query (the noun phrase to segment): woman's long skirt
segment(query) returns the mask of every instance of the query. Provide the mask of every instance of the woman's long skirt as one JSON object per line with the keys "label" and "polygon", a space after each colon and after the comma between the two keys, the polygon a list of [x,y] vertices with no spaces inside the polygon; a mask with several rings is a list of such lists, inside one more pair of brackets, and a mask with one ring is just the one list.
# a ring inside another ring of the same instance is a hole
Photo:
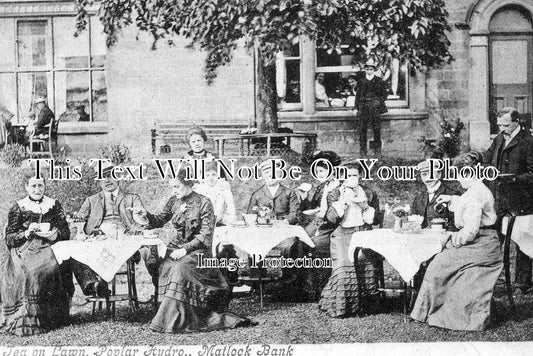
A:
{"label": "woman's long skirt", "polygon": [[68,323],[69,311],[69,295],[64,287],[59,266],[49,245],[37,239],[27,242],[21,249],[11,249],[4,266],[0,287],[0,294],[2,301],[2,314],[0,323],[2,331],[21,336],[40,334]]}
{"label": "woman's long skirt", "polygon": [[[344,317],[354,315],[358,315],[364,312],[363,307],[364,299],[377,293],[378,257],[367,250],[363,250],[358,259],[359,265],[359,270],[362,274],[359,279],[365,285],[359,286],[358,279],[354,265],[349,259],[348,252],[352,234],[358,231],[367,230],[367,227],[359,227],[347,228],[339,227],[332,233],[330,241],[330,252],[333,266],[331,275],[326,285],[322,291],[321,298],[319,302],[319,308],[332,317]],[[364,295],[359,295],[361,290]]]}
{"label": "woman's long skirt", "polygon": [[455,330],[484,330],[489,322],[491,301],[494,287],[503,267],[501,249],[495,230],[481,230],[477,238],[473,243],[456,248],[446,248],[433,259],[426,271],[411,317],[417,321],[426,322],[430,325]]}
{"label": "woman's long skirt", "polygon": [[198,268],[197,254],[203,253],[205,257],[210,255],[206,250],[196,250],[177,260],[165,258],[159,268],[159,288],[158,293],[161,304],[151,324],[151,330],[168,333],[182,333],[200,331],[207,331],[251,325],[250,320],[226,311],[231,295],[229,286],[218,268]]}

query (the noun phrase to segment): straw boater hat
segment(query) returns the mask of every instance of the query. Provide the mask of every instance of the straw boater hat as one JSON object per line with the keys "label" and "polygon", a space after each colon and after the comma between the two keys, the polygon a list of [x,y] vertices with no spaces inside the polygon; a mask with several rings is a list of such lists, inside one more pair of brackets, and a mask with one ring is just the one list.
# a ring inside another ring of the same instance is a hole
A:
{"label": "straw boater hat", "polygon": [[35,99],[35,104],[42,103],[44,103],[46,101],[44,97],[40,96]]}

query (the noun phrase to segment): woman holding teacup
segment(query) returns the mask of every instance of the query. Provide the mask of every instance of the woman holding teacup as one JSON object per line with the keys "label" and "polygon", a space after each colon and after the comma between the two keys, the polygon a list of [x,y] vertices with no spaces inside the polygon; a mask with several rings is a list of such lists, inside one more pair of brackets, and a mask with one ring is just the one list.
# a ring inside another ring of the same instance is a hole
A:
{"label": "woman holding teacup", "polygon": [[[426,271],[411,317],[416,320],[426,322],[430,325],[455,330],[484,330],[489,322],[491,301],[494,287],[502,269],[502,255],[496,229],[494,227],[496,220],[496,214],[493,195],[480,179],[466,179],[459,177],[459,182],[466,190],[461,196],[441,195],[438,199],[438,203],[443,202],[448,203],[448,207],[454,214],[455,226],[460,230],[450,233],[450,238],[444,250],[435,256]],[[473,151],[455,159],[454,164],[457,168],[474,167],[482,161],[481,153]]]}
{"label": "woman holding teacup", "polygon": [[64,279],[50,246],[57,241],[69,239],[70,232],[65,213],[58,201],[45,195],[46,187],[44,179],[37,179],[32,176],[27,176],[25,184],[25,188],[28,195],[17,202],[10,210],[8,216],[8,221],[5,231],[5,241],[10,253],[5,263],[0,281],[0,294],[2,302],[2,314],[1,325],[3,331],[21,336],[39,334],[66,324],[69,316],[69,293],[66,288],[73,288],[69,283],[70,273],[64,273]]}

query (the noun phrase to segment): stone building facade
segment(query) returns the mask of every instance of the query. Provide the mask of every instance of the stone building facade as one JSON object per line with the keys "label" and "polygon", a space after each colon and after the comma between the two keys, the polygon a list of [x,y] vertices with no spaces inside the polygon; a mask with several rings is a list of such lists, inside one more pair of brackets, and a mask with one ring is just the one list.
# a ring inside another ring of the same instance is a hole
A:
{"label": "stone building facade", "polygon": [[[256,123],[255,105],[256,81],[254,56],[239,50],[230,65],[220,68],[219,75],[212,86],[204,82],[204,53],[187,47],[186,41],[178,40],[173,48],[162,42],[156,44],[157,50],[152,50],[152,39],[132,29],[125,31],[114,48],[106,48],[100,25],[95,19],[90,21],[88,30],[78,38],[73,37],[75,8],[71,2],[59,0],[3,0],[0,4],[0,109],[21,121],[27,116],[33,99],[38,96],[46,96],[50,107],[60,118],[59,141],[73,152],[90,155],[105,143],[123,143],[131,147],[135,155],[145,157],[151,154],[151,131],[157,123],[199,124],[218,123],[252,126]],[[392,90],[387,103],[389,110],[383,118],[383,153],[392,156],[417,158],[422,156],[420,137],[437,138],[439,119],[458,117],[468,125],[463,139],[466,145],[479,150],[489,146],[491,134],[491,122],[497,109],[506,106],[516,106],[527,120],[531,112],[532,78],[532,33],[533,0],[446,0],[452,30],[449,36],[455,61],[450,65],[424,73],[412,73],[399,63],[389,63],[380,70],[388,78]],[[317,133],[319,148],[336,150],[343,154],[358,154],[358,122],[347,101],[332,100],[329,107],[318,106],[315,97],[315,79],[317,73],[325,73],[332,99],[341,97],[348,76],[360,70],[348,53],[324,54],[311,42],[303,38],[298,47],[278,58],[279,125],[300,131]],[[90,121],[79,121],[82,107]]]}

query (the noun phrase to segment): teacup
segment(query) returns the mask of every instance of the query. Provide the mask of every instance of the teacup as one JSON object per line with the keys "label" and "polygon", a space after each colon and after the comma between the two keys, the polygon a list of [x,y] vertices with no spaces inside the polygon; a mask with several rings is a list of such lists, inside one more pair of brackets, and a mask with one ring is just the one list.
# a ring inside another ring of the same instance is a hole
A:
{"label": "teacup", "polygon": [[39,231],[42,232],[49,232],[50,230],[50,223],[46,223],[47,222],[43,223],[39,223],[38,225],[39,227]]}
{"label": "teacup", "polygon": [[247,225],[254,225],[256,223],[257,215],[255,214],[242,214],[245,222],[246,222]]}

